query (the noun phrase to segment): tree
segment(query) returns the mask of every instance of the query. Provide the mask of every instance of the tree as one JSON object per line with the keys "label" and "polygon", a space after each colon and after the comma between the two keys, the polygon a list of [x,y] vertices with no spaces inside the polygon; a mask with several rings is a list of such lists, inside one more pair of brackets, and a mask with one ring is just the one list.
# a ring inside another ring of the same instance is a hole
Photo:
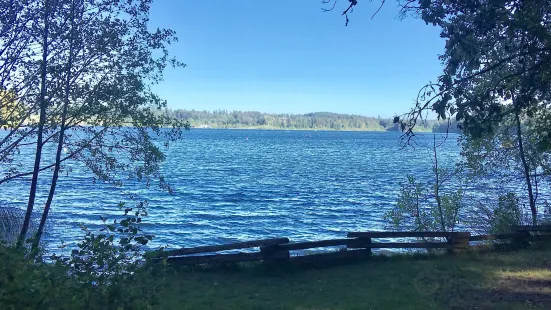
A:
{"label": "tree", "polygon": [[453,232],[456,226],[459,222],[459,215],[464,207],[463,199],[464,193],[463,188],[453,189],[450,185],[452,179],[458,180],[462,169],[451,169],[443,167],[439,162],[438,149],[438,145],[436,142],[436,136],[433,136],[432,146],[428,148],[431,152],[433,180],[426,184],[417,181],[414,175],[407,175],[407,181],[402,184],[396,205],[384,215],[391,228],[409,231],[432,231]]}
{"label": "tree", "polygon": [[[441,37],[446,39],[445,53],[440,56],[445,68],[437,82],[428,84],[420,90],[414,108],[404,116],[395,118],[408,138],[413,137],[416,126],[427,116],[426,111],[434,111],[440,119],[455,118],[464,132],[474,139],[483,137],[488,138],[503,126],[509,126],[509,122],[514,121],[519,164],[522,168],[534,223],[537,213],[533,191],[532,170],[524,148],[523,122],[531,122],[536,129],[528,139],[535,144],[541,154],[548,154],[551,150],[551,103],[551,0],[476,0],[472,1],[456,0],[400,0],[402,16],[412,15],[441,28]],[[357,5],[351,2],[350,6]]]}
{"label": "tree", "polygon": [[[551,1],[506,1],[502,0],[468,1],[453,0],[449,1],[417,1],[410,0],[402,2],[402,12],[420,16],[425,22],[442,27],[441,36],[446,39],[445,53],[439,57],[445,65],[444,71],[436,83],[429,83],[420,91],[415,108],[402,120],[412,130],[424,110],[433,110],[441,118],[455,117],[464,129],[475,135],[482,132],[491,132],[512,115],[518,115],[521,119],[526,116],[543,125],[549,120],[549,105],[551,85]],[[548,148],[551,136],[548,132],[538,143],[544,148]]]}
{"label": "tree", "polygon": [[[428,83],[418,94],[416,104],[412,111],[396,121],[402,123],[411,135],[418,121],[423,119],[425,111],[432,110],[442,119],[454,117],[461,122],[460,126],[474,134],[485,131],[492,131],[504,119],[511,115],[527,116],[536,119],[539,127],[543,129],[551,125],[550,101],[551,97],[551,0],[476,0],[472,1],[454,0],[400,0],[400,13],[403,17],[412,16],[420,18],[427,23],[441,28],[440,36],[446,40],[445,53],[439,57],[446,67],[436,83]],[[551,131],[545,129],[538,142],[543,148],[551,148]],[[349,0],[344,15],[348,14],[359,2]],[[324,11],[334,9],[337,1],[333,1],[333,7]],[[382,0],[379,7],[386,3]]]}
{"label": "tree", "polygon": [[475,137],[467,134],[462,137],[460,142],[462,150],[463,165],[471,172],[471,178],[475,180],[481,177],[491,175],[504,183],[517,183],[524,181],[533,223],[537,221],[537,201],[541,185],[549,175],[548,169],[549,153],[543,152],[537,147],[535,129],[533,120],[527,119],[521,122],[520,118],[515,115],[501,121],[501,126],[490,132],[481,133]]}
{"label": "tree", "polygon": [[[26,217],[20,234],[19,245],[26,239],[30,219],[36,200],[38,174],[53,169],[50,187],[35,245],[39,239],[53,199],[58,178],[68,161],[81,161],[94,175],[97,180],[120,186],[126,178],[142,180],[149,186],[155,179],[161,188],[172,191],[159,171],[159,165],[165,159],[161,149],[181,137],[182,129],[190,127],[187,123],[175,120],[157,112],[167,104],[151,90],[151,85],[161,81],[164,68],[168,65],[183,67],[181,63],[169,57],[167,47],[176,37],[172,30],[158,29],[152,32],[147,29],[150,0],[73,0],[69,1],[47,0],[31,0],[23,2],[3,0],[0,5],[8,13],[0,15],[0,58],[3,50],[12,54],[3,57],[0,66],[0,89],[17,95],[10,102],[17,107],[19,118],[14,120],[7,133],[0,141],[0,185],[16,178],[32,176]],[[19,154],[20,150],[35,147],[33,168],[28,170]],[[56,146],[54,154],[43,154],[42,149],[50,143]]]}
{"label": "tree", "polygon": [[403,10],[420,15],[426,22],[442,27],[441,36],[447,39],[445,53],[439,57],[445,63],[445,68],[437,83],[428,84],[421,91],[415,107],[403,122],[412,130],[424,111],[430,109],[437,113],[440,118],[445,119],[453,116],[472,139],[483,138],[492,140],[506,137],[496,132],[504,128],[513,128],[517,162],[521,168],[526,185],[533,223],[537,220],[536,198],[533,187],[536,180],[531,177],[541,164],[530,164],[524,143],[529,139],[542,154],[551,151],[551,135],[547,133],[533,135],[524,139],[526,135],[522,133],[523,121],[532,123],[535,128],[544,128],[548,125],[551,89],[551,1],[513,1],[490,0],[486,1],[405,1]]}

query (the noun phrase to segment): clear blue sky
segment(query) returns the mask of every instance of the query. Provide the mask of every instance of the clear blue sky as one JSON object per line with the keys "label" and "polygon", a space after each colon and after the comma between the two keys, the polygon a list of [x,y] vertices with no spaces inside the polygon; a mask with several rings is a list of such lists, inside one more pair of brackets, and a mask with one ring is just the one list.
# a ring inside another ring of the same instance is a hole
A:
{"label": "clear blue sky", "polygon": [[345,19],[340,14],[349,1],[339,0],[334,12],[321,12],[321,0],[171,0],[153,1],[150,26],[170,28],[177,32],[180,41],[171,46],[170,51],[181,61],[187,64],[187,68],[167,71],[164,82],[155,89],[168,103],[169,107],[202,110],[251,110],[280,113],[303,113],[321,111],[388,117],[408,111],[419,89],[430,80],[435,81],[442,68],[437,56],[443,52],[445,42],[439,36],[439,30],[417,19],[409,18],[400,21],[395,1],[388,1],[376,17],[370,18],[378,6],[378,1],[361,0],[350,17],[349,27],[344,27]]}

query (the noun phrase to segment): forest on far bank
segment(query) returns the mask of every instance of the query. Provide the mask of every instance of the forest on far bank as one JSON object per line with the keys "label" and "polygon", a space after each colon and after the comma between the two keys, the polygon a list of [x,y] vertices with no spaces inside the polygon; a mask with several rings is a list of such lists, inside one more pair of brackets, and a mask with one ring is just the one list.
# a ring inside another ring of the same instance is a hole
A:
{"label": "forest on far bank", "polygon": [[[301,129],[324,130],[346,130],[369,131],[401,131],[400,124],[394,123],[392,118],[371,117],[358,115],[343,114],[328,112],[318,112],[303,114],[287,114],[263,113],[256,111],[232,111],[224,110],[206,111],[179,109],[172,110],[167,108],[163,110],[164,116],[188,121],[192,127],[199,128],[252,128],[275,129]],[[461,133],[456,121],[438,120],[427,120],[420,124],[416,124],[416,131],[427,132],[446,132]]]}

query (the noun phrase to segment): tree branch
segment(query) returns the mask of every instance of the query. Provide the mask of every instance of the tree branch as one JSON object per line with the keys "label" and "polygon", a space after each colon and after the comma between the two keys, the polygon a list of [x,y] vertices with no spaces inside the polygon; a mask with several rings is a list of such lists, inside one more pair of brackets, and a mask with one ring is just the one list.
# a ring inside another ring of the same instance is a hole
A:
{"label": "tree branch", "polygon": [[[90,146],[92,142],[96,139],[104,132],[111,127],[105,127],[93,136],[90,140],[80,147],[78,149],[67,156],[60,160],[60,162],[63,162],[74,157],[84,150],[85,148]],[[13,179],[26,176],[31,175],[33,174],[32,170],[31,172],[20,173],[15,175],[10,176],[0,180],[0,184],[1,184]],[[38,170],[40,172],[51,168],[55,166],[55,162],[51,164],[43,167]]]}

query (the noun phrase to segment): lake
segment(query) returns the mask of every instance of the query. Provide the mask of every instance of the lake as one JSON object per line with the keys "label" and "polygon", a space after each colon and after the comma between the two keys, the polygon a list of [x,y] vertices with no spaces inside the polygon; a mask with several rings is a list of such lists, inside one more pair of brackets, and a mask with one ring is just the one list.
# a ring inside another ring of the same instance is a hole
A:
{"label": "lake", "polygon": [[[345,236],[348,231],[384,229],[383,214],[395,204],[400,185],[409,173],[426,182],[432,178],[432,164],[430,150],[422,145],[432,145],[433,134],[420,135],[416,147],[402,147],[399,132],[364,132],[191,129],[181,142],[172,146],[167,153],[167,159],[162,168],[167,180],[175,189],[174,195],[138,184],[126,183],[123,190],[147,198],[149,202],[149,216],[144,219],[143,229],[155,235],[154,245],[176,247],[204,245],[271,237],[288,237],[293,240],[309,240]],[[121,214],[116,205],[122,199],[121,190],[105,184],[94,184],[88,172],[79,165],[74,165],[73,172],[60,178],[51,215],[52,222],[47,239],[52,250],[63,240],[70,244],[83,235],[77,224],[82,223],[94,229],[98,228],[100,215],[116,216]],[[0,203],[17,207],[26,206],[28,180],[19,180],[1,186]],[[440,164],[451,167],[459,158],[459,149],[456,143],[458,136],[437,134],[438,141],[442,143],[439,149]],[[38,198],[44,199],[48,185],[47,180],[42,180]],[[487,180],[485,190],[498,190],[501,185]]]}

